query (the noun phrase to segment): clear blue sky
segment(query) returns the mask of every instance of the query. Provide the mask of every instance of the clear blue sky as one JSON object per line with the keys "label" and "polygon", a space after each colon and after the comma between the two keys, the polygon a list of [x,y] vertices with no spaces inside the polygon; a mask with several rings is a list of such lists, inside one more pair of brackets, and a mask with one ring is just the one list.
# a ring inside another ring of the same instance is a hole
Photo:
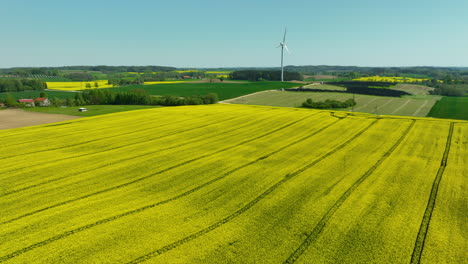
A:
{"label": "clear blue sky", "polygon": [[0,19],[2,37],[0,43],[0,67],[31,66],[96,65],[160,65],[180,67],[194,67],[279,66],[280,50],[275,48],[281,42],[284,26],[288,27],[287,44],[291,51],[285,58],[285,65],[346,65],[369,66],[468,66],[468,0],[462,0],[372,0],[285,1],[269,0],[244,0],[230,1],[194,0],[165,1],[153,0],[115,1],[21,0],[0,0]]}

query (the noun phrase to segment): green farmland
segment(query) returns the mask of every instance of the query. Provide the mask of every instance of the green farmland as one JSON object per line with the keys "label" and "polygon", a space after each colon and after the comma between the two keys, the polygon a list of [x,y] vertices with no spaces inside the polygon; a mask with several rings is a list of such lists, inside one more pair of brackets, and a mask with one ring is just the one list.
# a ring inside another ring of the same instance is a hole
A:
{"label": "green farmland", "polygon": [[249,82],[245,83],[183,83],[165,84],[143,85],[137,85],[115,88],[111,89],[115,91],[129,91],[135,88],[142,88],[152,95],[168,95],[181,96],[204,95],[211,93],[215,93],[218,94],[220,100],[224,100],[241,96],[260,91],[295,87],[300,86],[296,83],[284,82]]}
{"label": "green farmland", "polygon": [[0,131],[2,150],[0,157],[0,262],[5,263],[411,263],[464,263],[466,259],[468,213],[466,209],[468,162],[468,122],[438,119],[378,116],[360,113],[276,107],[218,104],[198,106],[166,107],[109,114],[66,121],[58,123]]}
{"label": "green farmland", "polygon": [[[204,82],[198,83],[191,82],[162,84],[140,85],[132,85],[113,88],[107,88],[105,89],[117,92],[127,92],[137,88],[145,89],[149,94],[154,95],[190,96],[197,95],[206,95],[210,93],[215,93],[219,95],[220,100],[224,100],[241,96],[260,91],[297,87],[298,83],[284,82],[268,82],[242,82],[236,83],[232,82],[226,83],[212,83]],[[57,91],[44,91],[48,96],[49,98],[56,97],[62,99],[75,96],[75,92]],[[9,93],[18,98],[38,98],[41,91],[32,91],[28,92],[13,92]],[[0,93],[0,98],[6,97],[6,93]]]}
{"label": "green farmland", "polygon": [[444,118],[450,118],[457,119],[468,120],[468,96],[463,97],[444,97],[436,103],[427,116],[433,117]]}
{"label": "green farmland", "polygon": [[[412,97],[401,98],[365,95],[356,94],[355,97],[357,104],[353,111],[377,114],[411,116],[426,116],[434,104],[440,97],[436,96]],[[300,107],[306,99],[311,98],[315,101],[322,101],[328,99],[332,99],[342,101],[353,98],[353,94],[344,93],[310,92],[267,91],[233,99],[227,101],[228,103],[239,104],[261,105],[289,107]],[[352,108],[342,110],[352,111]]]}

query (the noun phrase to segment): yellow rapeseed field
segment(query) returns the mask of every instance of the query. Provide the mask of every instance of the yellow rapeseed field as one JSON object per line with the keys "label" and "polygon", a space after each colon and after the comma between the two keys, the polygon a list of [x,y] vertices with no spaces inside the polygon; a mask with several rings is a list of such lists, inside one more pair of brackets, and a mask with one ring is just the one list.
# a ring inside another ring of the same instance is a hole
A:
{"label": "yellow rapeseed field", "polygon": [[[95,80],[97,81],[81,82],[46,82],[47,86],[47,88],[53,90],[71,91],[82,90],[91,89],[108,88],[113,86],[109,84],[108,85],[108,80]],[[97,88],[96,86],[97,83]]]}
{"label": "yellow rapeseed field", "polygon": [[416,83],[426,81],[430,79],[420,78],[400,77],[391,77],[371,76],[369,77],[364,77],[353,79],[353,81],[375,82],[384,82],[403,83]]}
{"label": "yellow rapeseed field", "polygon": [[[81,82],[47,82],[47,85],[48,89],[54,90],[69,91],[75,91],[93,89],[110,88],[114,87],[112,85],[108,84],[108,80],[97,80],[99,81]],[[156,81],[144,82],[144,85],[159,84],[160,84],[183,83],[188,81],[184,80],[186,81]],[[90,87],[87,87],[86,83],[90,85]],[[98,86],[96,88],[96,84],[97,82]]]}
{"label": "yellow rapeseed field", "polygon": [[464,263],[466,259],[467,213],[466,207],[468,164],[468,121],[386,116],[347,112],[259,106],[218,104],[212,105],[169,107],[116,113],[37,126],[0,131],[2,150],[0,154],[0,263],[331,263],[449,263]]}

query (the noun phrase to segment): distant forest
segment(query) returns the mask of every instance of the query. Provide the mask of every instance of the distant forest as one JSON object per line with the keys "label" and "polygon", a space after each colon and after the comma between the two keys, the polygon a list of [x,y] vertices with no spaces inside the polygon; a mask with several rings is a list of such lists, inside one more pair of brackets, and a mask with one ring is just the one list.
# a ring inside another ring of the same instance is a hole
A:
{"label": "distant forest", "polygon": [[[285,71],[290,72],[296,72],[307,75],[333,75],[343,77],[356,78],[362,76],[407,76],[411,75],[415,77],[424,77],[438,79],[444,79],[448,75],[458,78],[468,79],[468,67],[434,67],[428,66],[406,67],[369,67],[347,66],[307,65],[309,66],[285,66]],[[27,76],[33,74],[42,74],[50,76],[57,76],[60,71],[92,71],[101,72],[106,74],[128,72],[169,72],[179,70],[184,70],[187,68],[180,68],[164,66],[113,66],[99,65],[97,66],[73,66],[51,67],[17,67],[0,69],[0,74],[12,74],[20,76]],[[198,70],[210,70],[243,71],[255,70],[256,71],[279,71],[280,67],[234,67],[232,68],[198,68]]]}
{"label": "distant forest", "polygon": [[176,70],[178,69],[174,67],[158,66],[109,66],[102,65],[98,66],[73,66],[51,67],[19,67],[0,69],[0,73],[7,74],[13,74],[21,76],[26,76],[32,74],[42,74],[50,76],[57,76],[59,72],[64,70],[75,71],[97,71],[105,73],[135,72],[167,72]]}
{"label": "distant forest", "polygon": [[[230,78],[236,80],[262,81],[264,80],[275,81],[281,81],[281,70],[242,70],[240,71],[235,71],[230,74]],[[303,75],[298,72],[292,72],[284,71],[284,81],[299,80],[303,80]]]}
{"label": "distant forest", "polygon": [[364,75],[373,76],[406,76],[423,77],[439,79],[444,79],[447,75],[451,75],[454,78],[464,78],[468,79],[468,67],[431,67],[427,66],[409,67],[368,67],[346,66],[330,66],[321,65],[317,66],[286,66],[284,70],[298,72],[309,75],[315,75],[324,74],[354,78]]}

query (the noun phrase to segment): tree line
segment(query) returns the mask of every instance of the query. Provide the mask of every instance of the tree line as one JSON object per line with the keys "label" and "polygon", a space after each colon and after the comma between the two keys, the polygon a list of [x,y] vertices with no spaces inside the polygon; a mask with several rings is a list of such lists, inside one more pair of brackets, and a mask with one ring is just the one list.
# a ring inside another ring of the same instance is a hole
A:
{"label": "tree line", "polygon": [[349,99],[345,101],[340,101],[328,99],[324,101],[314,101],[310,98],[303,102],[302,106],[307,108],[322,109],[331,109],[344,108],[348,108],[356,105],[356,101],[353,99]]}
{"label": "tree line", "polygon": [[[269,81],[281,81],[281,71],[275,70],[242,70],[240,71],[235,71],[230,74],[230,78],[234,80],[239,80],[260,81],[266,80]],[[284,71],[284,81],[299,80],[303,80],[303,75],[297,72]]]}
{"label": "tree line", "polygon": [[47,88],[46,83],[36,79],[0,79],[0,92],[18,92],[22,91],[39,90],[43,90]]}
{"label": "tree line", "polygon": [[1,69],[2,72],[12,74],[23,74],[27,75],[34,74],[42,74],[46,75],[57,76],[59,71],[64,70],[92,71],[100,71],[106,73],[129,72],[146,72],[144,71],[158,72],[173,71],[178,69],[174,67],[160,66],[152,66],[154,65],[146,66],[113,66],[99,65],[97,66],[72,66],[50,67],[15,67],[11,68]]}
{"label": "tree line", "polygon": [[458,79],[468,81],[468,67],[433,67],[429,66],[407,67],[369,67],[347,66],[337,66],[315,65],[307,65],[305,66],[286,66],[284,70],[298,72],[309,75],[317,75],[322,74],[353,78],[369,76],[392,76],[396,77],[412,75],[415,77],[427,77],[442,80],[449,75],[452,80]]}
{"label": "tree line", "polygon": [[155,96],[151,95],[145,90],[141,88],[137,88],[127,92],[116,92],[104,89],[88,90],[75,94],[74,98],[67,98],[64,103],[70,106],[93,105],[156,105],[169,106],[190,105],[213,104],[218,103],[218,95],[213,93],[205,95],[195,95],[183,97],[167,95],[163,96]]}

